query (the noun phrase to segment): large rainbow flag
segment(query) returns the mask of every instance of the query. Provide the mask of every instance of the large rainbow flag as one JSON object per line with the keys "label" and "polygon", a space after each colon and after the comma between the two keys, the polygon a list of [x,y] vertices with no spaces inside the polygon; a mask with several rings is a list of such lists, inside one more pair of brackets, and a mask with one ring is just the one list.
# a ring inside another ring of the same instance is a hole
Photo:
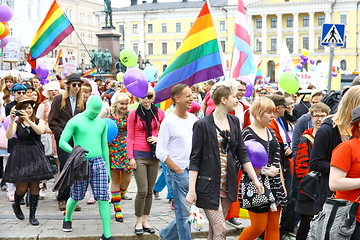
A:
{"label": "large rainbow flag", "polygon": [[164,72],[155,87],[156,96],[155,103],[158,103],[170,98],[170,93],[171,89],[174,85],[182,83],[191,86],[194,84],[224,75],[223,70],[216,32],[207,2],[205,2],[203,7],[196,20],[180,46],[173,57],[169,65]]}
{"label": "large rainbow flag", "polygon": [[31,66],[33,71],[36,71],[36,59],[42,57],[46,55],[60,44],[74,29],[71,23],[57,3],[56,0],[54,0],[45,18],[36,33],[32,42],[30,46],[30,50],[28,56],[28,61]]}

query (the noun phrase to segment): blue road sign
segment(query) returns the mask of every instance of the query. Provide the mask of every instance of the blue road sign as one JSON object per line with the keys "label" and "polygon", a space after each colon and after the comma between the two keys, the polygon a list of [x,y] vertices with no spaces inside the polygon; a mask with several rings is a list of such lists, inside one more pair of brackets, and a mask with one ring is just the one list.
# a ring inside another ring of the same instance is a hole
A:
{"label": "blue road sign", "polygon": [[344,46],[344,41],[345,25],[343,24],[323,24],[322,29],[322,38],[321,45],[323,46],[327,46],[332,45],[341,47]]}

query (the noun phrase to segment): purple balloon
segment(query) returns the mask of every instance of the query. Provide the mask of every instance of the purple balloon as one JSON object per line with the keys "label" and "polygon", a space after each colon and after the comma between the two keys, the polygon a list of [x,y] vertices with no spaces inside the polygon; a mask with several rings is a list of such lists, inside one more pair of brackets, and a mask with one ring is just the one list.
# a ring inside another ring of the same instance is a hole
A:
{"label": "purple balloon", "polygon": [[300,63],[300,64],[304,65],[306,63],[305,60],[301,60]]}
{"label": "purple balloon", "polygon": [[44,64],[39,64],[36,69],[36,73],[40,78],[41,79],[46,79],[49,73],[49,70],[48,70],[46,65]]}
{"label": "purple balloon", "polygon": [[8,41],[7,37],[5,37],[1,39],[0,42],[0,48],[1,48],[5,47],[8,43]]}
{"label": "purple balloon", "polygon": [[248,84],[253,85],[251,81],[248,77],[244,76],[239,76],[237,79],[242,81],[246,83],[248,86]]}
{"label": "purple balloon", "polygon": [[244,142],[245,145],[247,149],[247,152],[249,156],[251,162],[254,168],[261,168],[267,165],[268,161],[268,154],[265,148],[262,144],[257,141],[253,139],[252,139]]}
{"label": "purple balloon", "polygon": [[288,67],[285,67],[283,71],[284,72],[290,71],[292,70]]}
{"label": "purple balloon", "polygon": [[315,60],[313,59],[311,59],[310,62],[310,64],[313,64],[311,65],[315,64]]}
{"label": "purple balloon", "polygon": [[3,5],[0,5],[0,21],[4,23],[5,22],[7,22],[11,20],[13,16],[13,12],[11,8],[7,6]]}
{"label": "purple balloon", "polygon": [[306,56],[305,55],[303,59],[305,63],[307,62],[309,58]]}
{"label": "purple balloon", "polygon": [[[10,115],[6,117],[5,118],[3,124],[4,125],[4,129],[7,130],[9,125],[11,116]],[[17,138],[16,133],[14,134],[14,138]],[[16,116],[15,121],[17,121],[18,116],[17,118]]]}
{"label": "purple balloon", "polygon": [[332,75],[332,77],[336,77],[338,74],[335,72],[333,72]]}
{"label": "purple balloon", "polygon": [[302,64],[297,64],[297,68],[301,70],[302,70],[303,67]]}
{"label": "purple balloon", "polygon": [[129,92],[135,96],[140,98],[144,98],[147,94],[148,90],[148,83],[147,78],[144,72],[142,71],[137,67],[131,67],[129,68],[128,68],[123,77],[125,87]]}
{"label": "purple balloon", "polygon": [[300,57],[303,61],[306,56],[302,55],[301,55],[300,56]]}
{"label": "purple balloon", "polygon": [[246,97],[250,97],[252,95],[254,87],[252,84],[247,84],[246,87],[246,91],[244,95]]}

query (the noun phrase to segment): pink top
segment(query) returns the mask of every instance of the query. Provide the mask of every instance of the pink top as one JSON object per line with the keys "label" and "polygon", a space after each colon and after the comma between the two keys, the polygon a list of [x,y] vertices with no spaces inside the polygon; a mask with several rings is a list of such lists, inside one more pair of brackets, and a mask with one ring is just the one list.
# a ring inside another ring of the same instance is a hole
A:
{"label": "pink top", "polygon": [[[126,147],[129,160],[134,158],[134,151],[144,151],[149,152],[151,151],[150,146],[146,139],[148,138],[148,131],[147,133],[146,122],[142,121],[140,117],[136,115],[136,108],[130,112],[128,119],[127,137],[126,142]],[[158,108],[157,116],[153,118],[151,125],[152,125],[152,135],[156,137],[158,136],[159,127],[165,116],[164,111]]]}
{"label": "pink top", "polygon": [[213,100],[210,96],[210,91],[208,91],[205,96],[204,99],[204,100],[206,103],[206,105],[205,116],[209,115],[216,107],[216,106]]}

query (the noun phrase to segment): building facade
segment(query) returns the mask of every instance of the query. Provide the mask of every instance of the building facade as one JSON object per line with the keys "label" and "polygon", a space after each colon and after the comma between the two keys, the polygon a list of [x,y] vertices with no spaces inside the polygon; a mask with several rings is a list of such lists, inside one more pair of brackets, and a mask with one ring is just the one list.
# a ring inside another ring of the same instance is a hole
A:
{"label": "building facade", "polygon": [[[360,43],[358,35],[359,9],[359,1],[341,0],[322,0],[318,1],[310,0],[262,0],[248,1],[244,0],[247,15],[248,27],[253,51],[262,61],[261,70],[273,79],[278,75],[276,66],[279,62],[280,54],[283,44],[286,44],[293,58],[299,58],[301,49],[305,48],[309,50],[309,57],[317,62],[328,61],[329,57],[329,48],[321,46],[321,32],[323,23],[341,23],[346,24],[345,31],[345,47],[335,49],[334,65],[343,71],[358,71],[358,55]],[[141,55],[144,62],[151,62],[162,74],[162,69],[168,64],[198,15],[203,5],[203,1],[192,2],[180,0],[176,2],[167,3],[147,0],[139,4],[135,1],[131,2],[131,6],[113,9],[113,19],[114,25],[121,34],[121,47],[132,48]],[[233,43],[234,20],[237,0],[209,0],[215,25],[217,30],[219,42],[223,51],[224,58],[229,61],[232,53]]]}

